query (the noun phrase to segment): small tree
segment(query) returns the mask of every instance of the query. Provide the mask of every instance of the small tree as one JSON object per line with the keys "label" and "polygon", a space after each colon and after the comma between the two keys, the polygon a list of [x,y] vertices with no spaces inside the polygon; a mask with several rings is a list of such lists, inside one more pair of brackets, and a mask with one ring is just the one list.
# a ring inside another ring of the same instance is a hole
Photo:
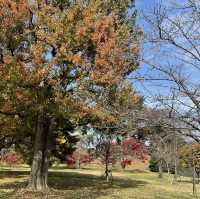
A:
{"label": "small tree", "polygon": [[184,168],[194,168],[197,176],[198,181],[197,181],[199,184],[200,180],[200,144],[194,144],[190,145],[184,145],[179,151],[180,165]]}
{"label": "small tree", "polygon": [[139,143],[136,139],[132,138],[121,138],[123,139],[119,144],[117,141],[116,136],[112,138],[109,134],[109,136],[104,136],[104,137],[101,142],[97,146],[97,155],[101,160],[102,164],[105,165],[105,173],[106,179],[109,183],[109,175],[112,171],[113,170],[109,169],[109,165],[113,166],[114,165],[118,162],[120,162],[123,169],[125,169],[127,165],[130,165],[134,159],[136,159],[145,160],[146,158],[147,152],[143,144]]}
{"label": "small tree", "polygon": [[100,158],[102,164],[105,165],[105,170],[104,175],[105,173],[106,181],[109,182],[110,180],[110,175],[109,175],[111,171],[109,168],[109,165],[112,165],[116,163],[116,157],[114,151],[115,151],[114,149],[115,147],[113,139],[114,141],[114,139],[112,135],[110,134],[97,134],[96,154],[96,157],[99,158]]}
{"label": "small tree", "polygon": [[122,159],[121,160],[121,164],[122,168],[124,168],[128,165],[132,165],[131,164],[134,159],[138,159],[144,161],[146,158],[147,152],[143,144],[140,143],[135,139],[131,137],[129,138],[127,138],[122,141],[121,146],[122,153],[121,155]]}
{"label": "small tree", "polygon": [[81,164],[85,164],[90,163],[93,159],[93,155],[87,152],[88,151],[83,151],[77,150],[72,153],[74,154],[68,155],[66,157],[66,161],[68,165],[72,166],[76,166],[77,169],[80,169],[81,168]]}

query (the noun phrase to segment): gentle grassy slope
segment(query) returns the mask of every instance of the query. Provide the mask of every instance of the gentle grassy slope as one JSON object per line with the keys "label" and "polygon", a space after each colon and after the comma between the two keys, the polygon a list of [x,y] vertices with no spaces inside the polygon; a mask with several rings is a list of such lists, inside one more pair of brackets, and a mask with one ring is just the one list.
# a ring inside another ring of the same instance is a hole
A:
{"label": "gentle grassy slope", "polygon": [[185,178],[180,182],[179,182],[172,186],[166,176],[164,179],[158,179],[156,174],[148,172],[144,172],[136,170],[120,172],[114,172],[114,181],[108,185],[105,180],[99,177],[102,174],[100,170],[92,169],[84,169],[78,170],[61,168],[59,169],[51,169],[50,173],[49,182],[51,189],[48,193],[34,193],[25,189],[27,182],[28,168],[15,168],[11,169],[7,168],[0,168],[0,199],[26,199],[30,198],[37,199],[98,199],[192,199],[192,184]]}

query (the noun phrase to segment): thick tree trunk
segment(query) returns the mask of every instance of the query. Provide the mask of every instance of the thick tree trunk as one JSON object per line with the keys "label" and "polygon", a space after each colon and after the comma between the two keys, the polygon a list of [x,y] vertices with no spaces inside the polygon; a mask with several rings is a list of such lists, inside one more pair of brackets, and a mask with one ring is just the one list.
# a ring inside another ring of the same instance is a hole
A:
{"label": "thick tree trunk", "polygon": [[42,163],[43,155],[42,146],[44,146],[44,139],[42,139],[44,135],[43,136],[44,132],[43,119],[42,115],[39,115],[38,118],[36,131],[34,145],[34,152],[32,164],[31,168],[30,179],[28,187],[34,190],[41,190],[45,187],[43,187],[44,181],[41,174]]}
{"label": "thick tree trunk", "polygon": [[34,148],[34,152],[31,170],[29,183],[28,188],[35,190],[44,190],[48,189],[47,179],[48,177],[49,156],[50,154],[50,133],[51,135],[53,129],[52,124],[52,122],[46,122],[42,116],[40,115],[38,118],[36,133],[35,138]]}

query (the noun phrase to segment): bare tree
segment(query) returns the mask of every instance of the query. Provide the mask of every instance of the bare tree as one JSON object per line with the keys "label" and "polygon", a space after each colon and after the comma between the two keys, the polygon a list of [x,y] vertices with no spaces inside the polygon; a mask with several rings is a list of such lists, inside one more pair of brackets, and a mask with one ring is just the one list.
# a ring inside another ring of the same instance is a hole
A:
{"label": "bare tree", "polygon": [[[173,110],[175,118],[179,123],[181,125],[175,128],[181,133],[189,137],[198,142],[200,142],[200,77],[200,16],[200,6],[198,1],[193,1],[189,0],[182,2],[174,0],[167,3],[158,3],[152,11],[147,14],[143,14],[144,19],[148,24],[150,30],[146,35],[144,44],[155,51],[151,50],[151,56],[144,56],[141,61],[154,72],[145,77],[137,77],[138,79],[143,81],[147,80],[159,83],[159,87],[165,89],[166,94],[162,94],[151,96],[160,106]],[[174,126],[171,122],[167,125]]]}

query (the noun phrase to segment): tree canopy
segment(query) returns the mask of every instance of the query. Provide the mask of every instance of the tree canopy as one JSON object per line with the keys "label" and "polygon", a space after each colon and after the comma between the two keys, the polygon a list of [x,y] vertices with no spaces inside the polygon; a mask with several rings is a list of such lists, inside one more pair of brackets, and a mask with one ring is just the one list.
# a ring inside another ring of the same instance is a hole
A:
{"label": "tree canopy", "polygon": [[[134,2],[129,0],[121,1],[79,0],[81,1],[59,0],[46,1],[40,0],[0,0],[0,75],[1,79],[0,86],[1,91],[0,98],[0,112],[4,128],[1,129],[1,133],[15,138],[20,136],[24,137],[32,150],[32,164],[31,175],[29,186],[34,189],[43,189],[47,187],[48,162],[51,152],[55,151],[56,139],[60,136],[66,136],[78,126],[83,126],[89,124],[100,124],[105,123],[110,125],[119,121],[118,118],[103,100],[107,98],[108,93],[119,86],[129,74],[137,68],[140,48],[139,42],[139,38],[141,31],[136,24],[136,14],[134,11],[132,17],[128,15],[129,10],[134,8]],[[122,89],[119,93],[114,92],[119,104],[126,100],[123,96],[129,90]],[[130,96],[133,103],[137,101],[134,92]],[[110,96],[109,100],[114,100]]]}

